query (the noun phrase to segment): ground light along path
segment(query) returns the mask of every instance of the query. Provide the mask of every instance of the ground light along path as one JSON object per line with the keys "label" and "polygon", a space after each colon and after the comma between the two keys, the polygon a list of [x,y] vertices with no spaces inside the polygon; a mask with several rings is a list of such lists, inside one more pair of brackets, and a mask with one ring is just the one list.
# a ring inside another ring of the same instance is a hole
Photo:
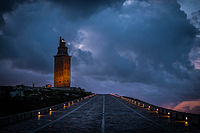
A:
{"label": "ground light along path", "polygon": [[191,128],[185,126],[184,123],[179,123],[174,120],[163,118],[156,117],[147,112],[147,110],[141,108],[133,104],[131,104],[119,98],[108,94],[103,95],[97,95],[93,97],[74,104],[68,108],[64,108],[54,111],[49,114],[40,116],[40,119],[32,119],[28,120],[0,129],[0,132],[25,132],[37,132],[35,133],[52,132],[87,133],[87,132],[92,133],[133,133],[131,132],[138,133],[163,133],[167,132],[178,133],[198,133],[200,130],[196,128],[189,129]]}

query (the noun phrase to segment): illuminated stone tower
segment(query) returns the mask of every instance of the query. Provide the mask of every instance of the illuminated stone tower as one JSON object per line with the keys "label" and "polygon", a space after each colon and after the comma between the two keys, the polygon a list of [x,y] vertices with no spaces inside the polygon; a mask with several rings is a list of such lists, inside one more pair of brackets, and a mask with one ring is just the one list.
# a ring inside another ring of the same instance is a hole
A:
{"label": "illuminated stone tower", "polygon": [[70,87],[71,77],[71,56],[68,55],[68,48],[64,45],[66,44],[65,40],[60,37],[60,41],[57,54],[58,55],[54,56],[54,87],[59,87],[66,88]]}

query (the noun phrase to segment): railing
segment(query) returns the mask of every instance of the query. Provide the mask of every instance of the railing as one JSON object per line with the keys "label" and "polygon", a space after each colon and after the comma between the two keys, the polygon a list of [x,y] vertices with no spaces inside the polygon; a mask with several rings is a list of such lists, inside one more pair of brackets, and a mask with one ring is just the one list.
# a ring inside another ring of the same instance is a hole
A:
{"label": "railing", "polygon": [[198,114],[194,114],[182,112],[177,111],[157,106],[141,101],[137,99],[131,98],[126,97],[117,95],[116,94],[112,94],[112,95],[117,97],[130,103],[140,107],[143,108],[148,109],[146,110],[152,111],[158,114],[165,115],[170,119],[176,119],[174,120],[184,121],[187,126],[189,124],[200,125],[200,115]]}
{"label": "railing", "polygon": [[94,94],[81,98],[66,102],[61,103],[53,106],[43,108],[31,111],[17,114],[4,117],[0,117],[0,127],[2,127],[8,125],[24,120],[37,117],[41,115],[49,113],[51,111],[57,110],[61,108],[69,107],[74,104],[76,103],[92,97],[96,95],[97,94]]}

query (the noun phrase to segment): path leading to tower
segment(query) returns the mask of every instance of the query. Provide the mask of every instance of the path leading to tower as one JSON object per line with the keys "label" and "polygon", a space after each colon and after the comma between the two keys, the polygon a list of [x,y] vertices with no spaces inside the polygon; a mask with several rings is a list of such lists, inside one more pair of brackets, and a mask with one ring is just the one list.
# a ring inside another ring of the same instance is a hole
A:
{"label": "path leading to tower", "polygon": [[149,133],[174,132],[172,133],[180,132],[184,133],[185,132],[197,132],[200,130],[196,128],[190,128],[185,126],[184,123],[174,121],[166,118],[162,118],[154,116],[146,110],[138,107],[133,104],[130,104],[114,96],[110,95],[96,95],[96,96],[73,105],[69,108],[62,109],[55,111],[53,111],[49,114],[43,115],[39,118],[28,120],[15,124],[11,126],[0,129],[0,132],[42,132],[40,133],[47,132],[57,132],[82,133],[86,132],[97,133],[110,133],[123,132],[130,133],[128,132],[140,133],[145,132]]}

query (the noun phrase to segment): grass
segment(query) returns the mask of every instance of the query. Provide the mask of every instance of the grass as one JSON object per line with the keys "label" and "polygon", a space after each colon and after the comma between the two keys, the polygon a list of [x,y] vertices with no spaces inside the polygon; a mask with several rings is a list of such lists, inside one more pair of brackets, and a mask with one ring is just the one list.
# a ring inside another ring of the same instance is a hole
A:
{"label": "grass", "polygon": [[7,86],[0,86],[0,108],[1,106],[0,113],[0,117],[15,114],[25,112],[37,109],[54,105],[64,102],[69,101],[92,94],[91,92],[85,92],[82,88],[80,91],[74,90],[57,90],[45,88],[38,88],[26,89],[27,88],[16,89],[15,87]]}

